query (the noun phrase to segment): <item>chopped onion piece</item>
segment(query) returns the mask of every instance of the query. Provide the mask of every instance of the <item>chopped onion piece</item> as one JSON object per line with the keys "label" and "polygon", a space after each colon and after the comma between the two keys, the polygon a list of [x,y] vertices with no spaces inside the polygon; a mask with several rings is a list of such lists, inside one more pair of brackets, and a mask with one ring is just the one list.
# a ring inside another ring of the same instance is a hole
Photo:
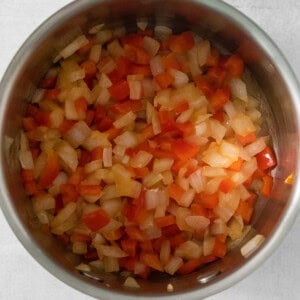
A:
{"label": "chopped onion piece", "polygon": [[95,62],[96,63],[98,63],[100,59],[101,55],[102,46],[99,44],[97,44],[93,46],[92,47],[89,54],[89,59]]}
{"label": "chopped onion piece", "polygon": [[75,123],[71,128],[65,135],[65,139],[70,143],[72,147],[76,148],[81,145],[82,145],[85,140],[89,137],[92,132],[92,131],[87,124],[83,121],[78,121],[80,122]]}
{"label": "chopped onion piece", "polygon": [[210,132],[211,136],[215,139],[217,143],[220,143],[224,137],[226,133],[226,127],[222,125],[219,121],[212,119],[209,120]]}
{"label": "chopped onion piece", "polygon": [[103,163],[104,167],[111,167],[112,165],[112,147],[108,147],[110,148],[104,148],[103,151]]}
{"label": "chopped onion piece", "polygon": [[204,237],[203,246],[203,255],[206,256],[211,255],[212,252],[215,244],[215,237],[213,237],[209,235],[208,235]]}
{"label": "chopped onion piece", "polygon": [[[200,258],[203,253],[203,250],[201,246],[197,243],[193,241],[189,240],[179,245],[175,250],[174,255],[182,258],[187,260],[196,259]],[[191,217],[193,216],[188,216]]]}
{"label": "chopped onion piece", "polygon": [[127,148],[131,148],[135,147],[138,143],[137,135],[134,132],[130,131],[126,131],[114,139],[115,143],[118,145],[124,146]]}
{"label": "chopped onion piece", "polygon": [[191,109],[188,109],[184,111],[177,117],[176,122],[179,123],[184,123],[189,121],[193,114],[194,113],[194,109],[193,108],[189,108]]}
{"label": "chopped onion piece", "polygon": [[119,259],[116,257],[105,256],[103,259],[104,267],[104,271],[109,273],[112,272],[118,272],[120,268],[119,265]]}
{"label": "chopped onion piece", "polygon": [[[73,54],[82,47],[88,44],[89,42],[85,35],[81,35],[74,40],[68,45],[59,53],[60,57],[64,58],[65,59]],[[54,61],[55,62],[58,60]]]}
{"label": "chopped onion piece", "polygon": [[159,182],[163,179],[163,177],[160,173],[158,174],[152,172],[150,173],[143,178],[143,184],[148,188],[152,187],[154,185]]}
{"label": "chopped onion piece", "polygon": [[198,63],[200,67],[204,65],[206,62],[210,53],[210,45],[209,41],[205,40],[200,42],[195,46],[197,47]]}
{"label": "chopped onion piece", "polygon": [[167,273],[171,275],[174,275],[177,270],[183,265],[183,259],[179,257],[175,256],[173,256],[168,262],[165,266],[164,268]]}
{"label": "chopped onion piece", "polygon": [[118,40],[116,39],[114,40],[107,45],[107,50],[112,57],[119,57],[124,55],[124,50],[121,46]]}
{"label": "chopped onion piece", "polygon": [[151,71],[153,76],[155,76],[163,72],[164,72],[164,68],[161,60],[161,56],[158,55],[154,57],[150,60],[150,65]]}
{"label": "chopped onion piece", "polygon": [[72,246],[72,251],[73,253],[81,255],[86,253],[87,251],[87,244],[84,242],[74,242]]}
{"label": "chopped onion piece", "polygon": [[142,82],[139,80],[128,80],[129,87],[130,91],[130,99],[134,100],[138,100],[142,98],[143,93],[143,89]]}
{"label": "chopped onion piece", "polygon": [[198,169],[198,170],[192,173],[189,177],[189,182],[191,186],[196,192],[197,193],[199,193],[204,190],[205,185],[205,181],[202,175],[202,173],[200,169]]}
{"label": "chopped onion piece", "polygon": [[172,29],[166,26],[162,25],[156,25],[154,29],[155,37],[158,39],[163,41],[168,39],[169,37],[172,33],[173,32]]}
{"label": "chopped onion piece", "polygon": [[190,189],[183,193],[183,194],[179,202],[180,205],[184,207],[189,207],[194,199],[195,193],[196,192],[192,189]]}
{"label": "chopped onion piece", "polygon": [[195,230],[196,231],[200,231],[204,230],[209,226],[210,222],[211,221],[207,218],[203,216],[187,216],[185,220],[188,226],[189,226]]}
{"label": "chopped onion piece", "polygon": [[135,121],[136,117],[136,115],[131,111],[123,115],[115,121],[113,123],[114,127],[118,128],[122,128],[127,126],[131,124]]}
{"label": "chopped onion piece", "polygon": [[174,162],[174,160],[169,158],[163,158],[159,159],[155,159],[153,162],[153,172],[156,173],[162,173],[162,172],[171,170],[171,168]]}
{"label": "chopped onion piece", "polygon": [[253,123],[249,116],[246,115],[242,113],[238,113],[232,118],[230,123],[232,127],[236,134],[243,136],[255,131],[256,129],[256,128]]}
{"label": "chopped onion piece", "polygon": [[148,165],[148,163],[152,160],[153,156],[151,153],[141,150],[130,160],[130,165],[134,168],[142,168]]}
{"label": "chopped onion piece", "polygon": [[159,205],[163,205],[167,203],[168,201],[168,196],[165,190],[155,189],[147,189],[145,195],[145,199],[146,203],[145,204],[147,209],[149,210],[154,209]]}
{"label": "chopped onion piece", "polygon": [[49,194],[42,194],[32,198],[33,208],[36,213],[42,211],[53,209],[55,208],[55,199]]}
{"label": "chopped onion piece", "polygon": [[156,40],[150,37],[146,36],[145,36],[143,40],[143,44],[144,48],[148,53],[151,56],[149,57],[154,57],[157,53],[158,52],[160,47],[160,43]]}
{"label": "chopped onion piece", "polygon": [[100,23],[102,24],[98,24],[94,26],[91,28],[90,27],[89,34],[95,34],[101,30],[105,25],[104,23]]}
{"label": "chopped onion piece", "polygon": [[152,119],[151,122],[152,120],[153,133],[156,135],[162,132],[161,127],[158,115],[156,110],[154,110],[152,115]]}
{"label": "chopped onion piece", "polygon": [[101,44],[104,44],[109,41],[113,38],[113,34],[112,30],[106,29],[104,30],[98,31],[96,34],[96,41]]}
{"label": "chopped onion piece", "polygon": [[136,280],[132,277],[127,277],[123,284],[123,286],[128,288],[139,289],[140,287],[140,286]]}
{"label": "chopped onion piece", "polygon": [[232,101],[227,102],[224,106],[224,110],[230,119],[232,119],[237,113],[236,109]]}
{"label": "chopped onion piece", "polygon": [[248,145],[244,148],[246,152],[247,152],[250,157],[254,156],[260,152],[265,149],[266,145],[265,140],[262,136],[252,143]]}
{"label": "chopped onion piece", "polygon": [[216,168],[208,166],[204,166],[202,169],[202,175],[207,177],[211,177],[226,176],[226,171],[222,168]]}
{"label": "chopped onion piece", "polygon": [[137,26],[140,30],[145,31],[145,29],[146,29],[148,25],[148,21],[146,20],[137,20]]}
{"label": "chopped onion piece", "polygon": [[226,224],[222,218],[214,220],[210,227],[210,233],[213,235],[226,234],[227,228]]}
{"label": "chopped onion piece", "polygon": [[82,263],[81,263],[75,267],[77,270],[85,272],[91,272],[91,269],[89,265]]}
{"label": "chopped onion piece", "polygon": [[244,101],[247,101],[248,99],[246,84],[239,78],[234,78],[230,80],[230,83],[229,83],[232,95]]}
{"label": "chopped onion piece", "polygon": [[126,257],[128,256],[128,254],[118,247],[116,246],[100,245],[96,248],[98,248],[102,254],[103,255],[109,257],[113,257],[117,258]]}
{"label": "chopped onion piece", "polygon": [[75,172],[76,169],[78,165],[78,155],[75,149],[68,143],[64,141],[61,141],[55,148],[56,152],[58,155],[64,168],[65,168],[67,172]]}
{"label": "chopped onion piece", "polygon": [[189,77],[183,72],[176,69],[172,69],[172,68],[168,70],[169,74],[174,78],[174,82],[172,83],[174,87],[178,88],[188,83],[189,81]]}
{"label": "chopped onion piece", "polygon": [[245,257],[247,258],[248,257],[252,254],[261,246],[265,239],[264,235],[258,234],[254,237],[244,245],[243,246],[241,249],[241,254]]}

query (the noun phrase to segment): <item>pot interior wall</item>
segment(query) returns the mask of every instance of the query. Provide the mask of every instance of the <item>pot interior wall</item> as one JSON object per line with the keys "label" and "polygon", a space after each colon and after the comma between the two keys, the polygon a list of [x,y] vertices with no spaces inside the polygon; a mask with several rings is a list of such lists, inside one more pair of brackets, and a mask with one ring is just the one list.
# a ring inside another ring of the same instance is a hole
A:
{"label": "pot interior wall", "polygon": [[[299,145],[292,100],[289,91],[283,82],[282,75],[274,64],[273,58],[267,56],[264,50],[257,45],[248,32],[243,31],[239,24],[231,22],[228,18],[211,9],[204,5],[200,6],[196,1],[120,0],[111,1],[91,1],[86,6],[85,11],[80,13],[76,11],[76,4],[72,16],[51,24],[48,28],[49,32],[37,38],[35,49],[28,48],[21,65],[21,71],[16,75],[16,79],[10,90],[5,119],[1,122],[4,136],[15,138],[21,126],[21,117],[26,103],[33,93],[40,79],[50,65],[53,58],[62,47],[66,45],[77,35],[96,24],[104,22],[112,27],[119,26],[125,26],[130,31],[136,30],[136,20],[147,18],[150,27],[156,24],[169,26],[176,32],[190,29],[209,39],[218,47],[227,52],[237,52],[244,58],[250,71],[257,80],[266,97],[265,98],[258,92],[262,100],[262,107],[269,131],[273,139],[274,145],[278,159],[278,168],[274,171],[275,181],[273,195],[273,200],[261,199],[253,221],[253,226],[256,231],[270,237],[278,224],[287,206],[287,201],[292,191],[290,186],[285,184],[284,180],[294,169]],[[131,293],[122,287],[123,279],[113,275],[101,275],[102,280],[98,281],[83,276],[74,270],[74,266],[78,261],[77,257],[65,253],[55,240],[40,231],[33,217],[28,219],[30,212],[29,201],[25,198],[20,178],[15,145],[8,155],[10,159],[2,158],[2,167],[5,174],[9,193],[16,211],[28,234],[34,237],[36,245],[50,257],[76,277],[80,278],[90,284],[125,293]],[[172,282],[175,292],[190,291],[213,283],[223,278],[247,262],[237,250],[229,252],[228,256],[198,272],[185,276],[171,278],[167,276],[152,276],[149,281],[140,281],[142,288],[134,292],[135,295],[162,295],[166,293],[167,284]],[[199,276],[208,273],[215,272],[217,276],[205,284],[199,282]],[[254,234],[254,230],[248,237]]]}

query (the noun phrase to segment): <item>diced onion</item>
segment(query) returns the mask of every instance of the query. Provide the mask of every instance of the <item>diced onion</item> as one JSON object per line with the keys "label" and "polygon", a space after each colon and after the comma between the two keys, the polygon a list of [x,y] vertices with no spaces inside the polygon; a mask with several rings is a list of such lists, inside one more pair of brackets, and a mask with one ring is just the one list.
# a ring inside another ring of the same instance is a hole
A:
{"label": "diced onion", "polygon": [[195,230],[196,231],[200,231],[204,230],[209,226],[210,222],[211,221],[207,218],[203,216],[187,216],[185,220],[188,226],[189,226]]}
{"label": "diced onion", "polygon": [[136,289],[140,288],[140,286],[136,280],[132,277],[127,277],[123,284],[124,287]]}
{"label": "diced onion", "polygon": [[151,153],[142,150],[138,152],[134,157],[130,159],[130,165],[134,168],[142,168],[148,165],[148,163],[152,160],[153,156]]}
{"label": "diced onion", "polygon": [[162,25],[156,25],[154,28],[155,37],[158,39],[163,40],[167,40],[172,33],[173,32],[172,29],[166,26]]}
{"label": "diced onion", "polygon": [[114,40],[107,45],[107,50],[109,53],[110,54],[114,57],[119,57],[124,55],[124,50],[121,46],[118,40],[114,39],[116,40]]}
{"label": "diced onion", "polygon": [[115,143],[118,145],[124,146],[127,148],[131,148],[135,147],[138,143],[138,140],[136,134],[130,131],[126,131],[114,139]]}
{"label": "diced onion", "polygon": [[139,80],[130,80],[128,81],[130,92],[130,99],[134,100],[138,100],[142,98],[143,93],[143,89],[142,82]]}
{"label": "diced onion", "polygon": [[116,246],[101,245],[97,247],[103,255],[110,257],[120,258],[123,257],[127,257],[128,255],[128,254],[118,247]]}
{"label": "diced onion", "polygon": [[[178,246],[175,250],[174,254],[179,257],[189,260],[194,259],[198,259],[203,254],[203,250],[201,246],[195,242],[193,241],[186,241]],[[188,217],[193,217],[191,216],[190,216]]]}
{"label": "diced onion", "polygon": [[204,65],[206,62],[210,53],[210,45],[209,41],[205,40],[200,42],[196,45],[197,49],[198,63],[200,67]]}
{"label": "diced onion", "polygon": [[87,124],[83,121],[78,121],[80,122],[75,123],[67,133],[66,132],[65,138],[71,145],[72,147],[76,148],[82,144],[90,135],[92,131],[91,130]]}
{"label": "diced onion", "polygon": [[89,54],[89,59],[95,62],[96,63],[98,63],[100,59],[101,55],[102,46],[99,44],[97,44],[93,46],[92,47]]}
{"label": "diced onion", "polygon": [[232,95],[244,101],[247,101],[248,99],[247,91],[246,86],[246,85],[241,79],[237,78],[232,78],[234,79],[231,79],[230,83],[229,83]]}
{"label": "diced onion", "polygon": [[173,86],[177,88],[178,88],[188,83],[189,81],[189,77],[184,72],[174,69],[169,69],[168,71],[170,75],[174,78]]}
{"label": "diced onion", "polygon": [[112,165],[112,147],[107,147],[109,148],[104,148],[103,151],[103,163],[104,167],[111,167]]}
{"label": "diced onion", "polygon": [[174,274],[183,264],[183,259],[179,257],[175,256],[173,256],[168,262],[165,266],[164,268],[167,273],[171,275],[175,275]]}
{"label": "diced onion", "polygon": [[259,138],[255,141],[252,143],[248,145],[244,148],[245,150],[249,155],[250,156],[254,156],[260,152],[265,149],[266,145],[265,141],[263,137],[262,137],[260,138]]}
{"label": "diced onion", "polygon": [[91,272],[91,269],[89,265],[82,263],[81,263],[75,267],[77,270],[85,272]]}
{"label": "diced onion", "polygon": [[189,177],[189,181],[191,186],[196,192],[197,193],[199,193],[204,190],[205,185],[205,181],[202,175],[202,173],[200,169],[198,169],[198,170],[192,173]]}
{"label": "diced onion", "polygon": [[111,40],[113,36],[113,34],[112,30],[106,29],[99,31],[96,33],[96,41],[101,44],[103,44]]}
{"label": "diced onion", "polygon": [[33,203],[33,208],[36,213],[42,211],[43,211],[56,208],[55,207],[55,199],[49,194],[44,194],[36,196],[32,199]]}
{"label": "diced onion", "polygon": [[72,251],[73,253],[81,255],[86,253],[87,251],[87,244],[82,242],[74,242],[72,246]]}
{"label": "diced onion", "polygon": [[151,71],[153,76],[155,76],[163,72],[164,72],[164,68],[161,60],[161,56],[158,55],[154,57],[150,60],[150,65]]}
{"label": "diced onion", "polygon": [[95,25],[91,28],[90,27],[89,34],[95,34],[101,30],[105,25],[106,24],[103,23]]}
{"label": "diced onion", "polygon": [[261,246],[265,239],[264,235],[258,234],[254,237],[244,245],[243,246],[241,249],[241,254],[245,257],[247,258],[248,257],[252,254]]}
{"label": "diced onion", "polygon": [[156,40],[150,37],[146,36],[145,36],[143,40],[143,44],[144,48],[148,53],[151,57],[154,57],[157,53],[160,47],[160,43]]}
{"label": "diced onion", "polygon": [[74,40],[68,45],[60,52],[58,57],[54,59],[54,63],[58,61],[60,58],[64,58],[65,59],[73,54],[82,47],[88,44],[89,42],[85,35],[81,35]]}
{"label": "diced onion", "polygon": [[171,168],[174,162],[174,160],[169,158],[162,158],[160,159],[155,159],[153,162],[153,172],[159,174],[157,173],[161,173],[165,171],[169,171]]}
{"label": "diced onion", "polygon": [[136,115],[131,111],[123,115],[115,121],[113,123],[114,127],[118,128],[122,128],[127,126],[131,124],[135,121],[136,117]]}

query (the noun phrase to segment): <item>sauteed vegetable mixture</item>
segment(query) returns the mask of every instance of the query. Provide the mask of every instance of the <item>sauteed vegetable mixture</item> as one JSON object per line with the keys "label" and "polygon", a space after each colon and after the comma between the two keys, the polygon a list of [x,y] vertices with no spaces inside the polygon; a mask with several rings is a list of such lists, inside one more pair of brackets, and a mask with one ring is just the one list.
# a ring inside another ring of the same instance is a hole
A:
{"label": "sauteed vegetable mixture", "polygon": [[136,33],[126,34],[123,28],[111,30],[99,25],[92,28],[88,34],[78,37],[59,53],[27,108],[23,122],[19,155],[25,192],[31,199],[34,211],[43,230],[56,236],[74,253],[80,255],[86,269],[90,266],[109,272],[124,270],[137,277],[147,278],[153,270],[171,274],[189,274],[204,264],[225,256],[232,244],[247,234],[258,196],[270,197],[273,179],[269,171],[276,166],[276,159],[267,136],[260,136],[262,119],[258,100],[251,96],[243,79],[244,61],[237,55],[222,56],[208,41],[189,31],[175,34],[167,27],[157,26],[151,31],[141,24]]}

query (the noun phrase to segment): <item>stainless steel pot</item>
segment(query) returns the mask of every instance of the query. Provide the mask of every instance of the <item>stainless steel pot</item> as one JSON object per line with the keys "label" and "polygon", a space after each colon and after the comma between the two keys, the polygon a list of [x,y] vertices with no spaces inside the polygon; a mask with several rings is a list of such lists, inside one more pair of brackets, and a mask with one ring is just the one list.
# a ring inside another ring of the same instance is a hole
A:
{"label": "stainless steel pot", "polygon": [[[9,66],[0,85],[1,170],[0,174],[1,206],[8,221],[16,235],[24,246],[35,259],[56,277],[73,287],[96,298],[107,299],[124,299],[160,297],[176,299],[186,298],[193,299],[206,297],[229,287],[246,276],[267,259],[285,236],[295,219],[300,207],[300,180],[298,176],[300,165],[300,91],[295,77],[283,56],[269,38],[253,23],[243,15],[231,7],[217,0],[125,0],[78,0],[65,7],[40,26],[23,45]],[[25,198],[20,178],[17,157],[17,143],[12,141],[16,139],[21,126],[21,118],[26,102],[32,95],[37,83],[51,63],[53,56],[76,36],[98,22],[104,22],[113,27],[121,25],[134,29],[137,19],[148,19],[149,23],[171,26],[175,31],[191,29],[207,37],[225,51],[237,51],[245,60],[249,69],[257,80],[266,97],[263,107],[278,159],[278,166],[274,172],[275,182],[271,200],[261,198],[253,222],[253,229],[266,237],[265,243],[255,254],[246,259],[241,256],[239,249],[233,250],[222,260],[209,266],[205,269],[186,276],[172,278],[168,277],[153,278],[147,281],[140,281],[141,289],[133,291],[127,290],[122,286],[123,279],[113,275],[108,275],[97,280],[82,275],[73,269],[77,262],[75,257],[67,253],[55,243],[54,239],[45,235],[39,230],[31,213],[29,202]],[[292,173],[296,174],[293,186],[285,183],[285,178]]]}

